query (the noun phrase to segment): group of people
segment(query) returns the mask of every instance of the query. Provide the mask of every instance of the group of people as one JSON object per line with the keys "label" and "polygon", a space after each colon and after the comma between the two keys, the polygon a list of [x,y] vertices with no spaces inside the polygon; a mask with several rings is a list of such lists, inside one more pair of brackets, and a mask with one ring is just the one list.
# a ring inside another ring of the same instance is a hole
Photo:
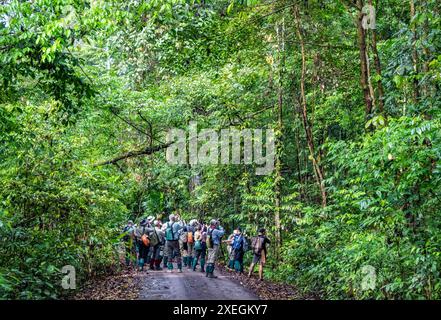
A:
{"label": "group of people", "polygon": [[[194,271],[198,269],[210,278],[216,278],[214,272],[217,259],[223,242],[227,242],[230,261],[228,267],[229,271],[234,270],[243,273],[243,259],[245,252],[249,250],[250,245],[248,239],[242,232],[241,228],[236,228],[227,240],[222,240],[226,230],[220,225],[220,220],[212,219],[209,224],[205,224],[193,218],[188,224],[180,218],[179,214],[170,214],[168,221],[164,223],[160,220],[150,216],[140,221],[139,225],[136,225],[130,220],[124,228],[123,238],[125,245],[125,258],[127,266],[134,262],[132,258],[136,257],[136,264],[140,272],[149,264],[150,270],[162,270],[166,268],[169,272],[173,272],[175,262],[179,273],[185,267]],[[259,279],[263,279],[263,267],[266,261],[267,251],[266,245],[271,243],[265,234],[265,229],[260,229],[258,236],[253,238],[251,242],[251,247],[253,251],[253,260],[248,275],[250,277],[256,264],[259,264]]]}
{"label": "group of people", "polygon": [[253,252],[253,259],[248,272],[248,277],[250,277],[254,271],[255,266],[259,264],[259,279],[263,281],[263,268],[266,262],[267,252],[267,244],[270,244],[270,241],[266,235],[266,230],[263,228],[259,229],[258,235],[252,238],[251,243],[248,243],[248,239],[242,232],[242,228],[237,227],[225,242],[227,243],[228,247],[229,260],[227,268],[230,271],[235,271],[240,273],[244,273],[243,261],[245,253],[251,248]]}

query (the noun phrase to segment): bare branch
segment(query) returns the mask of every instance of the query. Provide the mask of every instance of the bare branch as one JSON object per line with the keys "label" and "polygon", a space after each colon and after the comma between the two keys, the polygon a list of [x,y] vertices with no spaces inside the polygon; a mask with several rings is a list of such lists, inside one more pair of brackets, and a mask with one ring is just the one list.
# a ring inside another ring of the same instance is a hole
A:
{"label": "bare branch", "polygon": [[115,116],[133,128],[139,132],[150,137],[150,134],[148,133],[144,130],[140,128],[136,125],[134,124],[130,121],[119,115],[113,108],[109,108],[109,111]]}
{"label": "bare branch", "polygon": [[168,143],[152,147],[148,147],[140,150],[128,152],[122,155],[110,160],[96,164],[94,165],[96,166],[100,166],[112,164],[116,164],[119,161],[130,158],[142,155],[147,155],[152,154],[166,148],[172,144],[174,142],[169,142],[171,143]]}

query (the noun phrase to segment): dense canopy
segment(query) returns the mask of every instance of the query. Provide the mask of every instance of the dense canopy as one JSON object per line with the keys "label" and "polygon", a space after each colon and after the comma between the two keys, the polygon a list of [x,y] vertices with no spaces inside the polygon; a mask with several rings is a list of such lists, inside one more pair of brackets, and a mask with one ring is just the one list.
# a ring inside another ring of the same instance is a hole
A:
{"label": "dense canopy", "polygon": [[[184,217],[219,218],[229,230],[239,225],[249,234],[264,226],[273,240],[268,262],[270,279],[293,284],[303,292],[325,298],[364,299],[441,299],[441,98],[441,8],[438,0],[208,0],[0,0],[0,299],[55,298],[63,296],[60,269],[65,265],[74,265],[82,281],[117,266],[121,226],[129,219],[137,220],[150,214],[165,216],[178,208]],[[166,160],[167,133],[170,128],[188,129],[191,121],[196,121],[198,128],[274,129],[276,134],[275,170],[267,175],[256,175],[255,164],[172,165]],[[375,274],[375,285],[363,286],[366,270]],[[364,19],[375,7],[375,19]]]}

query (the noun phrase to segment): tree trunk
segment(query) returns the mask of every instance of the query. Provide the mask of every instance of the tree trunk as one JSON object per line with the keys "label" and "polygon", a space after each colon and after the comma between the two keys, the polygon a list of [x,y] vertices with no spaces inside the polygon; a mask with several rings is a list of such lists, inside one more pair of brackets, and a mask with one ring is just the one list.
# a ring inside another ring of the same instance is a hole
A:
{"label": "tree trunk", "polygon": [[301,173],[302,169],[300,153],[300,133],[298,127],[296,123],[296,135],[295,139],[296,145],[296,152],[297,172],[298,180],[300,187],[300,200],[303,200],[304,198],[303,183],[302,175]]}
{"label": "tree trunk", "polygon": [[324,208],[327,204],[327,196],[326,189],[324,184],[324,180],[323,171],[317,160],[315,155],[315,151],[313,133],[310,126],[308,118],[307,105],[305,89],[306,67],[306,57],[304,41],[301,27],[300,14],[296,5],[293,9],[296,25],[296,32],[301,48],[302,66],[300,86],[301,100],[301,113],[307,141],[311,162],[312,160],[314,174],[321,193],[322,205]]}
{"label": "tree trunk", "polygon": [[360,68],[361,68],[360,81],[365,103],[365,111],[366,119],[369,119],[371,116],[373,108],[373,98],[371,95],[369,75],[368,62],[368,54],[366,40],[366,31],[363,27],[363,21],[364,15],[362,9],[364,5],[363,0],[357,0],[357,6],[359,10],[358,15],[356,19],[357,31],[358,42],[359,46]]}
{"label": "tree trunk", "polygon": [[283,81],[284,55],[284,21],[282,24],[277,27],[278,45],[278,53],[279,63],[278,67],[279,75],[278,93],[277,114],[277,141],[276,139],[277,147],[276,157],[275,176],[275,210],[274,214],[275,230],[275,247],[276,259],[279,259],[281,243],[281,204],[282,190],[281,192],[282,175],[281,171],[282,167],[281,155],[282,151],[283,113]]}
{"label": "tree trunk", "polygon": [[[374,61],[376,72],[379,77],[379,78],[377,82],[378,104],[380,114],[384,117],[385,122],[387,123],[387,115],[384,109],[384,90],[381,77],[382,77],[381,63],[377,47],[377,37],[375,29],[372,29],[372,49],[374,56]],[[373,5],[373,0],[369,0],[368,2],[372,7]],[[379,0],[377,0],[376,5],[377,8]]]}
{"label": "tree trunk", "polygon": [[[417,48],[416,49],[417,33],[416,26],[412,24],[412,57],[414,73],[413,86],[413,97],[414,103],[418,102],[420,96],[418,79],[416,77],[419,73],[419,69],[418,64],[419,58]],[[410,0],[410,19],[412,20],[415,16],[416,13],[414,0]]]}

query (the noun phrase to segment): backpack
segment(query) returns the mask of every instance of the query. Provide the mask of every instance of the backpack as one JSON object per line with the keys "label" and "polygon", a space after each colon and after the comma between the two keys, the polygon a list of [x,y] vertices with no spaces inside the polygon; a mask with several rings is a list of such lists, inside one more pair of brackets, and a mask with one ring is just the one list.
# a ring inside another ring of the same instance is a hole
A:
{"label": "backpack", "polygon": [[259,255],[260,255],[263,248],[264,239],[266,238],[258,236],[257,236],[252,238],[252,243],[251,243],[253,251],[254,254]]}
{"label": "backpack", "polygon": [[195,244],[194,245],[194,250],[202,250],[202,242],[200,240],[196,240]]}
{"label": "backpack", "polygon": [[171,240],[175,240],[174,237],[173,226],[175,222],[174,222],[170,225],[169,221],[167,224],[167,227],[165,232],[165,236],[166,240],[171,241]]}
{"label": "backpack", "polygon": [[145,226],[143,229],[143,234],[141,237],[141,240],[145,246],[149,246],[150,242],[150,240],[147,234],[144,233],[145,231]]}
{"label": "backpack", "polygon": [[189,244],[193,244],[194,243],[194,239],[193,232],[189,231],[187,235],[187,241]]}
{"label": "backpack", "polygon": [[154,230],[151,234],[150,239],[151,237],[150,242],[152,246],[155,246],[160,242],[159,237],[157,233],[155,228],[152,229]]}
{"label": "backpack", "polygon": [[194,250],[202,250],[202,232],[200,231],[196,231],[193,236],[194,240],[195,240],[194,245]]}
{"label": "backpack", "polygon": [[243,246],[244,239],[242,235],[238,235],[240,236],[235,236],[234,239],[233,244],[232,246],[234,250],[238,250],[242,248]]}

